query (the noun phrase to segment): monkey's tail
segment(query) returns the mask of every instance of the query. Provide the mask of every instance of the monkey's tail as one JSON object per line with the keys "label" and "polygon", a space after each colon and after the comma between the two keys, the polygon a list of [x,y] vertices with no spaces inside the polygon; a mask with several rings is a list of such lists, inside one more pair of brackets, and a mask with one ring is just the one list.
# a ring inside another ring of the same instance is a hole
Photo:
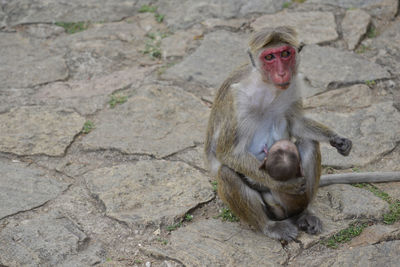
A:
{"label": "monkey's tail", "polygon": [[362,183],[366,183],[377,182],[375,183],[384,182],[389,182],[400,181],[400,171],[395,172],[376,172],[354,173],[348,173],[334,174],[322,175],[320,181],[319,186],[321,187],[333,184],[345,184]]}

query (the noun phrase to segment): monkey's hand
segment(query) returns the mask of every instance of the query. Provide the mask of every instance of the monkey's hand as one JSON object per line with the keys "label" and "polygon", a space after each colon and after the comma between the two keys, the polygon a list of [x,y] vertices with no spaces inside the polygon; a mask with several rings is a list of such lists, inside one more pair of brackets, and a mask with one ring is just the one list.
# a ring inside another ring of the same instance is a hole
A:
{"label": "monkey's hand", "polygon": [[338,153],[339,153],[344,156],[348,156],[351,150],[352,146],[352,141],[346,138],[341,137],[337,136],[335,136],[330,139],[330,144],[337,149]]}
{"label": "monkey's hand", "polygon": [[275,186],[275,190],[285,193],[293,195],[300,195],[305,193],[306,189],[306,179],[303,177],[297,177],[299,178],[294,178],[287,181],[282,182],[280,181],[274,181],[276,182]]}

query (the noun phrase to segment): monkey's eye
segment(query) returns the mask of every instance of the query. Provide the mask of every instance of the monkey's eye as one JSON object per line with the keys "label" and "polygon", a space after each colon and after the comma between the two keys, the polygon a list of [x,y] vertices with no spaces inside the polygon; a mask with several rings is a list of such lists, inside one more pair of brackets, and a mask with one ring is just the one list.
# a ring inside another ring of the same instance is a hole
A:
{"label": "monkey's eye", "polygon": [[281,56],[282,58],[286,58],[290,56],[290,52],[288,51],[283,51],[282,53],[281,51]]}
{"label": "monkey's eye", "polygon": [[275,58],[276,57],[272,54],[269,54],[265,56],[265,58],[268,62],[269,61]]}

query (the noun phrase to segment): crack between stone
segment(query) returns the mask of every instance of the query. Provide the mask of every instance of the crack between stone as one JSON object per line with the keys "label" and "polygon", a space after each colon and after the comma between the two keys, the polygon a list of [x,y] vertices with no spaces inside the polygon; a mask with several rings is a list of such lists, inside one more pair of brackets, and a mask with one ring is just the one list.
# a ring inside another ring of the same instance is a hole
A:
{"label": "crack between stone", "polygon": [[154,250],[146,250],[145,248],[141,247],[140,246],[139,250],[146,255],[150,257],[152,257],[159,260],[170,260],[178,263],[182,265],[182,266],[186,266],[185,264],[178,259],[173,257],[171,257],[167,255]]}
{"label": "crack between stone", "polygon": [[128,223],[125,222],[111,216],[107,215],[107,210],[106,206],[102,200],[101,200],[97,194],[91,192],[91,191],[88,187],[86,182],[84,180],[83,183],[83,188],[87,191],[88,195],[92,198],[94,202],[94,206],[98,206],[97,207],[103,215],[105,217],[111,220],[116,222],[121,225],[129,229],[131,229],[131,228]]}
{"label": "crack between stone", "polygon": [[[202,202],[201,202],[197,204],[193,207],[188,210],[185,214],[192,213],[194,213],[192,212],[203,207],[216,199],[216,194],[214,193],[213,197],[210,198],[212,199]],[[181,221],[184,221],[190,223],[190,221],[185,221],[183,216],[182,218],[181,216]]]}
{"label": "crack between stone", "polygon": [[35,206],[29,209],[19,211],[15,213],[7,215],[3,217],[0,217],[0,220],[6,219],[16,215],[23,214],[23,213],[33,211],[46,205],[50,202],[54,200],[66,192],[71,188],[72,184],[69,184],[65,190],[64,190],[58,195],[53,198],[52,198],[37,206]]}
{"label": "crack between stone", "polygon": [[388,151],[382,152],[382,153],[377,155],[376,158],[365,164],[360,167],[363,167],[376,163],[382,159],[384,157],[390,154],[398,148],[400,147],[400,141],[396,141],[398,142],[395,142],[395,144],[393,148]]}
{"label": "crack between stone", "polygon": [[147,156],[152,158],[150,159],[158,159],[153,154],[143,153],[131,153],[125,152],[117,148],[99,148],[97,149],[83,149],[82,152],[85,153],[105,152],[115,152],[121,154],[121,156]]}
{"label": "crack between stone", "polygon": [[[328,91],[342,88],[347,87],[354,85],[360,84],[365,85],[366,83],[366,81],[358,80],[357,81],[347,82],[337,82],[335,81],[331,82],[327,85],[327,89]],[[390,78],[386,78],[374,79],[373,81],[377,82],[381,82],[386,81],[393,79],[393,77],[388,77]],[[318,94],[321,94],[327,92],[325,91],[320,93]],[[317,93],[316,95],[318,95]]]}
{"label": "crack between stone", "polygon": [[72,231],[67,228],[69,231],[71,233],[77,237],[79,238],[78,243],[77,252],[81,252],[87,249],[88,246],[91,239],[86,233],[83,229],[83,228],[78,225],[72,218],[64,214],[62,214],[62,216],[55,218],[58,219],[63,219],[63,218],[67,220],[72,224],[80,231],[86,235],[81,241],[78,235],[77,235]]}

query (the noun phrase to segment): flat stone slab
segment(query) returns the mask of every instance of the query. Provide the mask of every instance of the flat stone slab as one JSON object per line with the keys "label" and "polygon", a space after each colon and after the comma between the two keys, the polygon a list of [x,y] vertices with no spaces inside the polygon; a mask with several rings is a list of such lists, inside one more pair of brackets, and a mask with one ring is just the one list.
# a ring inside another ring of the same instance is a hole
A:
{"label": "flat stone slab", "polygon": [[60,214],[54,212],[50,214],[43,214],[37,217],[7,224],[0,233],[0,264],[8,266],[91,266],[104,260],[104,251],[89,244],[90,239],[74,222]]}
{"label": "flat stone slab", "polygon": [[305,109],[320,108],[331,111],[337,111],[346,109],[351,111],[356,109],[365,108],[371,106],[373,102],[374,98],[377,98],[373,94],[371,89],[367,85],[363,84],[358,84],[353,86],[332,90],[328,91],[318,95],[303,99],[303,106]]}
{"label": "flat stone slab", "polygon": [[243,227],[238,223],[223,222],[215,219],[209,219],[195,222],[172,232],[170,241],[167,245],[155,248],[146,247],[145,250],[152,254],[159,255],[176,260],[187,266],[266,266],[280,266],[287,260],[288,256],[279,242],[271,239],[262,234]]}
{"label": "flat stone slab", "polygon": [[188,30],[181,30],[176,32],[172,35],[166,37],[161,40],[161,45],[162,55],[164,58],[177,57],[181,57],[185,56],[190,48],[195,48],[195,45],[196,39],[201,39],[203,35],[203,29],[194,27]]}
{"label": "flat stone slab", "polygon": [[165,15],[165,20],[168,25],[174,28],[186,28],[210,18],[221,18],[226,19],[246,15],[252,13],[273,13],[281,10],[285,0],[279,0],[275,1],[271,0],[250,0],[245,2],[238,0],[227,1],[221,0],[204,0],[202,1],[190,0],[182,2],[178,0],[173,1],[161,1],[157,4],[159,12]]}
{"label": "flat stone slab", "polygon": [[54,178],[50,177],[44,172],[34,168],[25,166],[26,164],[0,160],[0,211],[0,219],[22,211],[25,211],[42,205],[48,201],[54,198],[67,189],[69,184],[59,181]]}
{"label": "flat stone slab", "polygon": [[351,112],[342,113],[340,110],[335,111],[311,110],[307,112],[307,116],[324,124],[336,130],[339,134],[348,138],[353,141],[352,151],[348,157],[344,157],[339,154],[336,149],[327,144],[321,144],[322,164],[324,165],[340,167],[363,166],[373,161],[377,160],[380,156],[392,151],[400,140],[400,112],[393,106],[393,102],[384,102],[372,105],[366,108],[355,110]]}
{"label": "flat stone slab", "polygon": [[38,103],[50,103],[54,105],[59,105],[77,110],[81,114],[92,114],[98,110],[102,109],[107,102],[111,99],[110,96],[114,91],[121,89],[132,87],[137,87],[141,85],[146,77],[154,70],[154,67],[145,67],[136,66],[129,68],[99,77],[88,80],[59,82],[49,84],[40,88],[32,98]]}
{"label": "flat stone slab", "polygon": [[206,35],[200,47],[192,54],[187,57],[180,63],[168,69],[163,77],[167,79],[172,79],[176,78],[185,80],[186,81],[194,81],[205,84],[209,86],[217,87],[221,85],[224,80],[230,75],[228,74],[241,64],[250,61],[250,60],[246,52],[248,39],[248,35],[237,34],[223,30],[219,30]]}
{"label": "flat stone slab", "polygon": [[101,111],[94,122],[96,127],[93,131],[83,138],[81,142],[85,150],[110,149],[117,149],[124,153],[135,154],[144,154],[153,155],[158,158],[162,158],[184,149],[195,145],[204,141],[205,131],[208,120],[209,110],[201,101],[192,95],[177,87],[172,87],[153,84],[149,85],[143,86],[134,91],[132,95],[127,102],[112,109]]}
{"label": "flat stone slab", "polygon": [[361,8],[367,10],[371,14],[378,17],[382,18],[390,19],[395,16],[398,9],[398,0],[308,0],[306,4],[323,4],[327,5],[336,6],[347,9],[352,8]]}
{"label": "flat stone slab", "polygon": [[6,22],[6,15],[1,9],[0,11],[0,28],[2,28],[6,26],[7,25]]}
{"label": "flat stone slab", "polygon": [[400,64],[398,56],[400,52],[400,19],[397,19],[393,24],[386,28],[384,32],[374,39],[366,40],[371,42],[364,44],[368,47],[371,46],[378,49],[378,54],[374,58],[377,63],[385,65],[391,67],[392,73],[396,75],[396,74],[400,73]]}
{"label": "flat stone slab", "polygon": [[8,113],[0,114],[0,146],[0,151],[12,153],[19,155],[26,155],[43,154],[51,156],[59,156],[63,155],[66,148],[72,142],[75,135],[79,133],[84,125],[85,119],[75,112],[71,110],[54,107],[44,106],[28,106],[11,109]]}
{"label": "flat stone slab", "polygon": [[258,18],[250,25],[257,31],[265,27],[270,27],[272,28],[282,26],[290,26],[295,28],[298,33],[299,41],[308,44],[316,44],[335,40],[339,37],[336,28],[335,18],[332,12],[320,12],[316,11],[308,12],[289,12],[285,10],[275,14],[265,15]]}
{"label": "flat stone slab", "polygon": [[400,236],[400,230],[399,228],[400,224],[398,223],[392,225],[382,225],[378,224],[370,226],[363,230],[361,234],[353,239],[351,241],[348,245],[350,248],[376,244],[389,240],[397,240]]}
{"label": "flat stone slab", "polygon": [[297,257],[289,263],[289,266],[333,266],[337,267],[342,266],[398,266],[400,259],[400,241],[396,240],[395,241],[383,242],[378,244],[359,247],[350,249],[346,248],[338,250],[330,250],[318,251],[311,253],[306,253]]}
{"label": "flat stone slab", "polygon": [[35,89],[31,88],[1,88],[0,91],[0,113],[4,113],[15,107],[19,106],[30,105],[34,105],[35,102],[32,100],[32,96],[36,91]]}
{"label": "flat stone slab", "polygon": [[349,50],[355,49],[361,39],[367,32],[368,27],[371,21],[371,17],[366,11],[356,9],[356,10],[347,10],[345,16],[342,22],[343,38],[346,42]]}
{"label": "flat stone slab", "polygon": [[135,164],[130,164],[120,165],[108,168],[100,168],[83,175],[90,191],[104,203],[107,215],[129,224],[146,226],[150,224],[157,225],[163,223],[167,225],[174,223],[175,219],[183,217],[187,212],[199,204],[210,201],[214,197],[214,193],[211,185],[206,176],[197,170],[184,163],[178,162],[172,162],[161,160],[154,161],[140,161]]}
{"label": "flat stone slab", "polygon": [[331,207],[339,212],[330,216],[333,221],[343,220],[362,219],[368,219],[381,220],[384,214],[389,213],[389,204],[385,201],[375,196],[372,192],[349,185],[341,184],[338,185],[330,186],[326,189],[321,189],[321,194],[326,194],[329,199],[329,204]]}
{"label": "flat stone slab", "polygon": [[53,54],[45,47],[41,45],[32,43],[27,39],[13,33],[6,33],[0,32],[0,63],[0,80],[2,81],[0,86],[3,88],[7,88],[11,87],[18,88],[28,87],[60,80],[65,80],[68,76],[68,69],[62,55]]}
{"label": "flat stone slab", "polygon": [[358,56],[350,52],[338,50],[338,49],[330,47],[323,47],[316,45],[309,45],[304,47],[300,54],[301,63],[300,64],[299,71],[303,73],[313,87],[324,89],[328,87],[335,87],[339,85],[342,85],[358,83],[364,83],[367,81],[389,78],[391,75],[381,66]]}
{"label": "flat stone slab", "polygon": [[13,26],[18,24],[41,23],[51,23],[59,21],[64,22],[95,21],[95,22],[120,20],[131,15],[137,11],[140,6],[128,0],[121,0],[109,1],[105,0],[84,2],[76,0],[66,1],[51,0],[45,1],[29,1],[29,3],[23,0],[18,0],[14,1],[8,1],[3,4],[3,10],[8,16],[8,25]]}
{"label": "flat stone slab", "polygon": [[152,13],[142,13],[128,18],[127,21],[101,24],[97,23],[91,24],[87,30],[73,34],[65,34],[56,39],[51,42],[51,46],[65,54],[66,62],[70,71],[70,79],[79,80],[90,80],[99,77],[103,77],[114,72],[141,65],[155,65],[158,61],[154,60],[148,55],[143,55],[146,48],[146,42],[151,42],[150,38],[146,37],[147,33],[165,32],[166,25],[157,22]]}

